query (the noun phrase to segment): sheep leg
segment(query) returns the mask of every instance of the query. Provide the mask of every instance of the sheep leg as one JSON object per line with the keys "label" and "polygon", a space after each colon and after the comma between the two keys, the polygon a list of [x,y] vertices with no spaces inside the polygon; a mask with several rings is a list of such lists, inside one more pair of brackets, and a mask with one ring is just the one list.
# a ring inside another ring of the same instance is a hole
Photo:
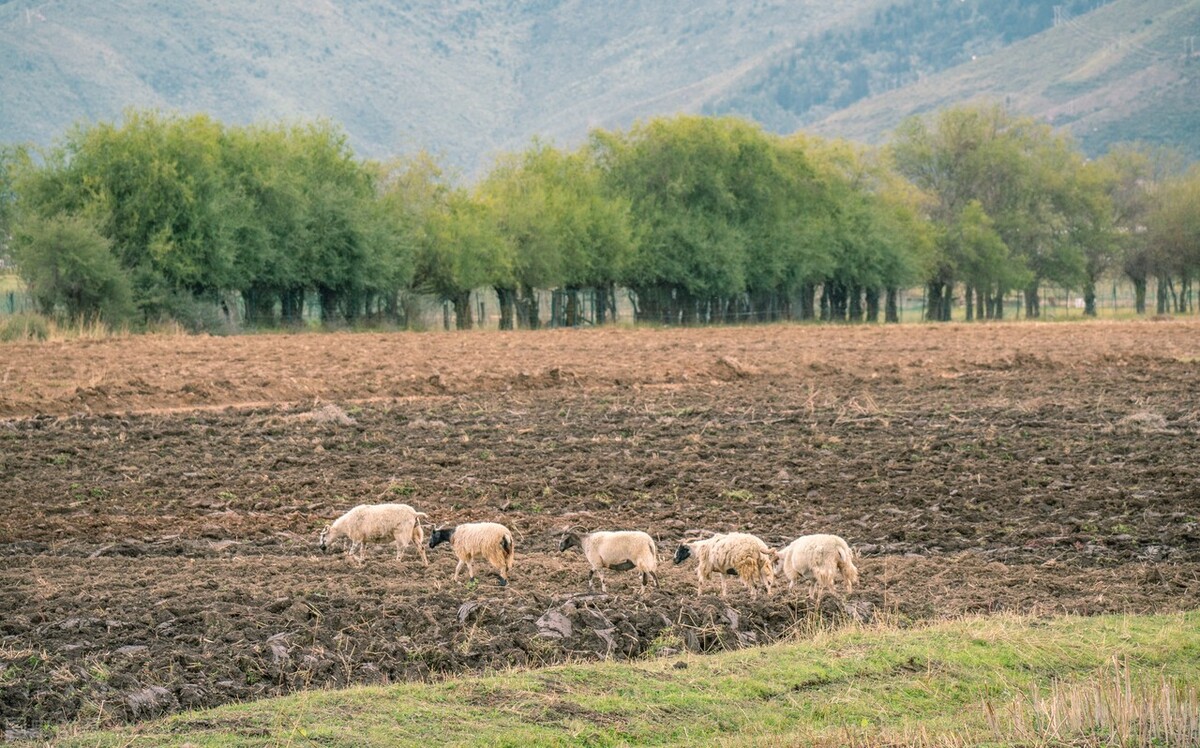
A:
{"label": "sheep leg", "polygon": [[460,559],[456,567],[453,579],[456,583],[458,581],[460,573],[463,567],[466,563],[465,561]]}
{"label": "sheep leg", "polygon": [[595,574],[599,579],[601,587],[602,592],[607,593],[607,589],[606,582],[603,575],[602,571],[598,570],[595,570]]}
{"label": "sheep leg", "polygon": [[423,565],[427,567],[429,563],[425,550],[424,532],[419,524],[414,526],[411,537],[421,557]]}

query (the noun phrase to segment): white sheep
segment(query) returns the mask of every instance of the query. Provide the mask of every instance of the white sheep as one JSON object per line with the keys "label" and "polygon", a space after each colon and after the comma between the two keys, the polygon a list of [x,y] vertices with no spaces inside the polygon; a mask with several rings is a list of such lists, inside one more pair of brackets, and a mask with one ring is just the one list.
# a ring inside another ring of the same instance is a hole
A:
{"label": "white sheep", "polygon": [[430,536],[429,547],[433,548],[444,542],[449,542],[458,560],[453,580],[457,581],[462,567],[466,565],[472,581],[474,581],[473,561],[480,558],[486,560],[498,573],[500,587],[508,584],[507,578],[512,568],[514,559],[514,544],[512,532],[501,524],[489,522],[459,524],[457,527],[435,529]]}
{"label": "white sheep", "polygon": [[319,542],[321,550],[325,551],[329,542],[344,537],[350,541],[347,554],[362,564],[365,542],[395,540],[397,552],[396,559],[401,560],[410,542],[415,544],[424,565],[428,567],[428,561],[424,548],[424,534],[420,522],[421,518],[428,518],[427,513],[419,512],[409,505],[388,503],[373,505],[362,504],[353,508],[320,531]]}
{"label": "white sheep", "polygon": [[736,575],[750,592],[752,599],[757,597],[756,582],[762,584],[769,596],[774,583],[773,555],[765,543],[756,536],[746,533],[726,533],[699,540],[687,540],[677,548],[674,560],[677,565],[693,555],[697,557],[698,595],[702,592],[704,581],[714,572],[721,575],[722,597],[727,595],[727,575]]}
{"label": "white sheep", "polygon": [[607,587],[602,571],[606,569],[621,571],[636,569],[641,573],[641,590],[643,595],[650,579],[658,586],[656,546],[652,536],[640,531],[598,531],[583,535],[573,532],[567,532],[560,541],[559,551],[562,552],[573,546],[579,547],[591,566],[589,577],[589,587],[594,589],[594,578],[599,577],[602,591],[607,592]]}
{"label": "white sheep", "polygon": [[840,575],[845,582],[846,594],[851,592],[859,574],[853,562],[853,553],[846,541],[839,536],[828,534],[815,534],[800,537],[784,548],[775,552],[777,570],[787,578],[791,590],[797,579],[808,576],[812,578],[808,594],[809,598],[820,598],[827,589],[836,593],[835,580]]}

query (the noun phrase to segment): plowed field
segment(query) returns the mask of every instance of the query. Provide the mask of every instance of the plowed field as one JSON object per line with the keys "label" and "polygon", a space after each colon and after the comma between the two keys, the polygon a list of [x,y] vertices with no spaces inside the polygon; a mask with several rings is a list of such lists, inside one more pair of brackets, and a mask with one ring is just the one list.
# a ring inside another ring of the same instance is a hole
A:
{"label": "plowed field", "polygon": [[[434,677],[445,673],[585,658],[735,647],[803,634],[817,616],[913,620],[975,612],[1079,613],[1172,611],[1200,606],[1200,323],[1180,322],[637,330],[169,337],[0,346],[0,724],[13,731],[75,719],[124,720],[304,688]],[[860,585],[847,599],[826,598],[818,611],[796,590],[752,601],[735,580],[723,601],[715,583],[697,595],[693,563],[673,568],[668,559],[678,540],[697,530],[752,531],[775,546],[812,531],[841,533],[859,553]],[[340,512],[385,493],[429,513],[435,523],[499,520],[516,532],[517,565],[507,589],[487,577],[467,586],[451,582],[454,560],[446,546],[432,549],[427,570],[410,550],[402,562],[378,545],[363,566],[316,548],[317,531]],[[575,551],[557,554],[558,534],[566,527],[645,529],[659,539],[661,587],[640,598],[632,575],[613,572],[608,595],[588,594],[586,561]]]}

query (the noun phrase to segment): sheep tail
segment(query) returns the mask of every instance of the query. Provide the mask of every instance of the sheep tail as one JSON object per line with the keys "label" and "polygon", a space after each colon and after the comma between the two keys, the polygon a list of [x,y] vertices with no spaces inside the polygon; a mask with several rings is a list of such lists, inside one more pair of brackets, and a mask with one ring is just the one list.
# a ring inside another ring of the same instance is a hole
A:
{"label": "sheep tail", "polygon": [[511,538],[506,535],[501,537],[500,544],[501,548],[506,556],[513,556],[513,546]]}

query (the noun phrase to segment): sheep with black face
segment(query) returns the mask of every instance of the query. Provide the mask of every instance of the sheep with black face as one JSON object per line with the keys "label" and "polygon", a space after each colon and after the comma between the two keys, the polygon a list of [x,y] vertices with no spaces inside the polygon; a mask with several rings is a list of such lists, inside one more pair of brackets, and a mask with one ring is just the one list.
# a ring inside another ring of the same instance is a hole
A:
{"label": "sheep with black face", "polygon": [[515,548],[512,532],[501,524],[489,522],[459,524],[454,527],[435,529],[430,536],[429,547],[433,548],[448,541],[458,560],[453,580],[457,581],[462,568],[466,566],[471,579],[475,580],[473,562],[481,558],[486,561],[496,570],[500,586],[506,586],[514,562]]}
{"label": "sheep with black face", "polygon": [[702,592],[704,582],[713,572],[721,575],[722,597],[727,596],[727,576],[737,576],[750,593],[752,599],[757,597],[757,585],[761,584],[770,595],[774,581],[773,554],[764,542],[752,534],[735,532],[714,535],[708,538],[687,540],[678,547],[674,558],[675,564],[680,564],[690,557],[695,556],[697,560],[698,585],[697,594]]}
{"label": "sheep with black face", "polygon": [[605,569],[620,571],[635,569],[641,573],[641,591],[643,595],[650,580],[658,587],[656,547],[652,536],[640,531],[598,531],[581,535],[575,532],[567,532],[561,539],[558,551],[562,552],[572,547],[578,547],[590,564],[589,587],[594,589],[594,578],[599,578],[602,591],[608,592],[603,573]]}

